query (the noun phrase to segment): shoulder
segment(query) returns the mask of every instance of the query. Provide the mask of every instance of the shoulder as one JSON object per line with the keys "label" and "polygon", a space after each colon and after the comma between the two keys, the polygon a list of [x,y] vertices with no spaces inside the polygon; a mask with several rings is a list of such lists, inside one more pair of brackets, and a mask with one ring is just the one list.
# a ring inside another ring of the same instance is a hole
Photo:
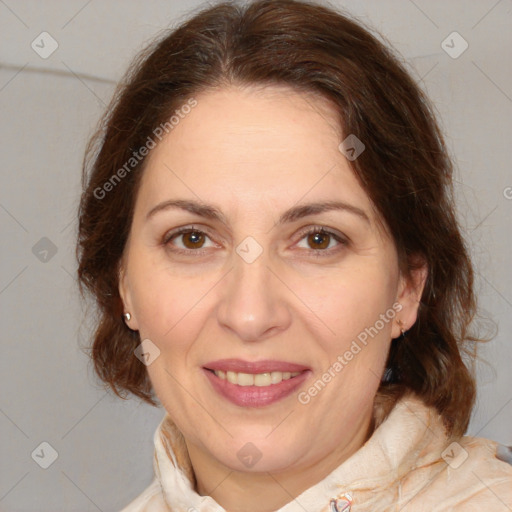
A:
{"label": "shoulder", "polygon": [[[468,436],[449,438],[439,414],[434,408],[427,406],[414,397],[408,397],[399,403],[395,409],[396,420],[400,420],[398,427],[390,413],[389,420],[390,427],[400,434],[392,445],[393,453],[400,449],[399,441],[403,444],[407,456],[399,460],[404,476],[400,478],[397,491],[400,503],[403,503],[403,511],[468,512],[486,510],[497,512],[512,512],[512,465],[505,461],[508,450],[492,440]],[[402,430],[402,426],[406,427],[408,435]]]}
{"label": "shoulder", "polygon": [[[479,505],[493,506],[493,510],[512,510],[512,465],[500,458],[502,450],[499,449],[500,445],[494,441],[488,439],[465,436],[458,443],[463,451],[462,454],[465,459],[457,470],[448,466],[454,476],[459,468],[464,470],[460,473],[461,483],[468,482],[473,493],[461,506],[465,510],[477,510]],[[456,480],[456,475],[452,479]]]}
{"label": "shoulder", "polygon": [[498,449],[499,445],[495,442],[487,439],[465,436],[448,444],[440,454],[436,469],[432,468],[431,480],[415,498],[416,505],[420,504],[424,506],[428,503],[429,510],[463,512],[490,510],[494,512],[504,512],[512,510],[512,465],[498,458]]}

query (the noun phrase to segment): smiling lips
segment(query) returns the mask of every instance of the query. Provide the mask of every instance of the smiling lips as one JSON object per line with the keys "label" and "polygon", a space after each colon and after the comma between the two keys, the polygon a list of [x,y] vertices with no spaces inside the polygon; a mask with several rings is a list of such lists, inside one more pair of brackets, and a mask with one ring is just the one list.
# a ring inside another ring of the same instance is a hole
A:
{"label": "smiling lips", "polygon": [[214,370],[215,375],[221,379],[240,386],[252,386],[254,385],[260,387],[268,386],[274,384],[278,384],[283,381],[295,377],[302,372],[269,372],[253,374],[229,371],[225,372],[221,370]]}
{"label": "smiling lips", "polygon": [[288,396],[302,384],[309,372],[309,368],[299,364],[271,360],[255,362],[250,362],[237,359],[225,359],[207,363],[203,368],[211,384],[216,392],[236,405],[248,407],[259,407],[271,404]]}
{"label": "smiling lips", "polygon": [[232,371],[238,373],[242,373],[255,374],[271,372],[301,372],[309,369],[308,367],[299,364],[273,360],[266,360],[255,362],[246,361],[239,359],[222,359],[205,364],[204,368],[211,370]]}

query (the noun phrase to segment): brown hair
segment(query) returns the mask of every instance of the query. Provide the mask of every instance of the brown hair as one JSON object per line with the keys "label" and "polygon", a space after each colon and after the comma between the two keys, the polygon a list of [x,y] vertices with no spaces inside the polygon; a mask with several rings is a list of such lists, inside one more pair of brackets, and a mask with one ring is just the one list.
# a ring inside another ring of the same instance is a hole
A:
{"label": "brown hair", "polygon": [[79,209],[79,228],[77,250],[80,291],[90,290],[100,310],[91,355],[97,375],[121,397],[128,391],[156,406],[145,366],[132,354],[141,338],[124,324],[118,286],[118,268],[130,228],[136,194],[144,162],[143,158],[113,184],[112,178],[152,136],[156,127],[167,122],[175,109],[200,92],[230,84],[247,85],[282,85],[313,93],[331,101],[345,135],[355,134],[367,147],[352,164],[353,171],[387,225],[396,243],[401,270],[406,276],[422,256],[430,269],[419,307],[418,319],[406,335],[392,344],[385,375],[376,398],[389,409],[404,392],[412,391],[440,412],[451,435],[462,435],[467,427],[475,396],[475,382],[460,356],[478,340],[467,329],[476,312],[472,266],[455,216],[452,186],[452,164],[430,104],[398,58],[369,31],[345,15],[311,2],[291,0],[260,0],[241,6],[229,1],[207,8],[148,47],[133,63],[117,91],[94,138],[89,143],[84,162],[83,193]]}

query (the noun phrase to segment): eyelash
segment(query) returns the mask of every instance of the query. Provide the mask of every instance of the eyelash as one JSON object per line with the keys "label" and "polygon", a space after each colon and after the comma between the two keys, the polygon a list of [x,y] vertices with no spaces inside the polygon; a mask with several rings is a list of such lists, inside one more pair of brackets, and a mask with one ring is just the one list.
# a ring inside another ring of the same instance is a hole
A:
{"label": "eyelash", "polygon": [[348,246],[348,240],[337,233],[325,227],[316,225],[306,229],[300,233],[300,237],[298,241],[299,242],[309,235],[314,234],[320,234],[325,236],[329,236],[333,239],[338,243],[337,247],[329,249],[309,249],[309,251],[313,257],[323,257],[330,256],[338,252],[345,247]]}
{"label": "eyelash", "polygon": [[[332,254],[341,250],[340,246],[345,247],[349,245],[348,240],[335,232],[321,226],[316,225],[309,228],[300,233],[299,242],[309,235],[314,234],[319,234],[332,237],[339,245],[338,247],[329,249],[310,249],[309,252],[315,257],[322,257],[332,255]],[[185,226],[165,235],[161,245],[167,246],[175,238],[183,234],[192,233],[198,233],[206,236],[211,239],[207,231],[193,227],[195,226]],[[200,256],[204,255],[208,251],[203,249],[181,249],[173,248],[172,251],[181,254]]]}

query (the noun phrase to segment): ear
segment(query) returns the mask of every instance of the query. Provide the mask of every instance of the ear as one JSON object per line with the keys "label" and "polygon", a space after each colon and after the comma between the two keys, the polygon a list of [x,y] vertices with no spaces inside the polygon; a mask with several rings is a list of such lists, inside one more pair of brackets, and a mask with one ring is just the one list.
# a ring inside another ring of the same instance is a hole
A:
{"label": "ear", "polygon": [[400,302],[402,309],[396,314],[396,320],[393,324],[392,331],[392,338],[398,338],[401,334],[401,329],[408,330],[413,326],[417,319],[418,309],[428,274],[428,266],[424,258],[420,256],[415,256],[412,261],[413,267],[408,278],[401,273],[396,302]]}
{"label": "ear", "polygon": [[119,265],[118,278],[118,288],[121,299],[123,306],[123,315],[126,313],[130,313],[131,317],[129,321],[124,318],[125,323],[130,329],[135,330],[139,330],[139,328],[133,306],[132,293],[130,288],[128,275],[127,273],[125,264],[122,259]]}

